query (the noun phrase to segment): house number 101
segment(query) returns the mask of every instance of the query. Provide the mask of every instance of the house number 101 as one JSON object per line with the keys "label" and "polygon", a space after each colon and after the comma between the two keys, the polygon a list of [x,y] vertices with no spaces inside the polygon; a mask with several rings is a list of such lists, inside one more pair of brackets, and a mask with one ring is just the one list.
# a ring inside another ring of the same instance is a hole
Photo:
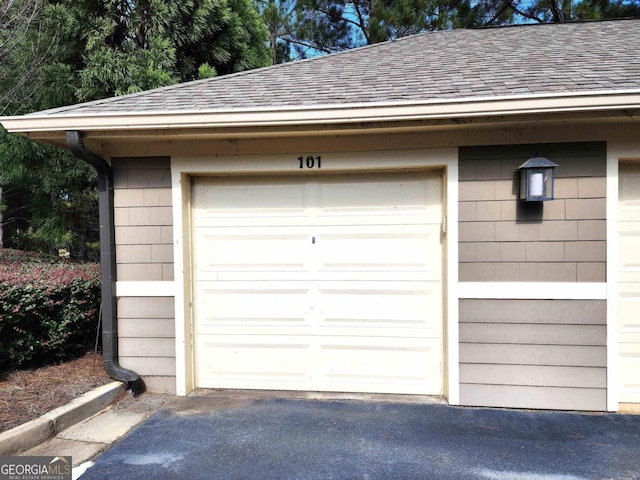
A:
{"label": "house number 101", "polygon": [[311,169],[315,168],[320,169],[321,167],[321,156],[307,156],[306,158],[301,155],[298,159],[300,169],[305,169],[303,168]]}

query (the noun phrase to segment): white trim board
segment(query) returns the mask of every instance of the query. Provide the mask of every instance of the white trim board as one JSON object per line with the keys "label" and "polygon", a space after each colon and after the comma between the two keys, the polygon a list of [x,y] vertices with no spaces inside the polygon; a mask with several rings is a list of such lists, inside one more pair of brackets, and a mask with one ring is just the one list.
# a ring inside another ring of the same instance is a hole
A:
{"label": "white trim board", "polygon": [[459,299],[542,299],[565,300],[607,300],[607,283],[533,282],[459,282],[458,287]]}
{"label": "white trim board", "polygon": [[[176,373],[176,395],[185,396],[193,389],[193,379],[191,373],[192,362],[190,357],[192,353],[191,349],[192,341],[191,335],[186,332],[191,330],[190,320],[186,318],[187,302],[191,300],[186,293],[191,289],[190,270],[185,271],[185,256],[190,255],[190,240],[188,223],[190,216],[190,185],[183,183],[182,171],[176,168],[172,159],[171,171],[172,177],[172,196],[174,267],[174,276],[177,287],[174,300],[175,310],[175,351]],[[186,212],[186,219],[182,214]]]}
{"label": "white trim board", "polygon": [[[446,389],[447,399],[450,405],[460,405],[459,358],[459,323],[458,270],[459,266],[458,245],[459,239],[458,226],[459,190],[459,169],[457,161],[449,163],[446,169],[444,191],[446,196],[443,200],[446,208],[446,247],[444,251],[446,266],[446,280],[443,286],[446,293],[445,302],[446,312],[445,316],[446,354]],[[458,152],[456,158],[460,157]]]}
{"label": "white trim board", "polygon": [[116,281],[116,297],[173,297],[175,294],[175,281]]}
{"label": "white trim board", "polygon": [[607,189],[606,220],[607,274],[609,299],[607,303],[607,410],[612,411],[618,411],[618,313],[618,226],[619,176],[619,159],[627,149],[608,142],[607,147]]}

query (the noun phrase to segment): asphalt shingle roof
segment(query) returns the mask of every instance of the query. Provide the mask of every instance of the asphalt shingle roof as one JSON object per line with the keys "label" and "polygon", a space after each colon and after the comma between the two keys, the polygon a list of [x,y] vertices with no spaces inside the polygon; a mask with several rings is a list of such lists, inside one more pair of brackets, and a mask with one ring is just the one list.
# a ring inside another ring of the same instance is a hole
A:
{"label": "asphalt shingle roof", "polygon": [[39,114],[61,114],[200,111],[352,104],[411,102],[464,98],[613,90],[640,90],[640,20],[613,21],[550,25],[531,25],[471,30],[462,29],[427,33],[327,56],[210,79],[180,84],[160,89],[50,110]]}

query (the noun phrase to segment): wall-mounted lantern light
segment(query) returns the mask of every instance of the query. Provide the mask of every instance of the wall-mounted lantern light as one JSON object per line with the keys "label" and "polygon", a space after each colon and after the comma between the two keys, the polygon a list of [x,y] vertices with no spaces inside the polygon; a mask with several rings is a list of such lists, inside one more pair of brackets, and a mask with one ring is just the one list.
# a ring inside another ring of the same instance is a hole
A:
{"label": "wall-mounted lantern light", "polygon": [[529,202],[537,202],[550,200],[554,200],[554,183],[555,169],[558,165],[548,159],[541,157],[535,157],[529,159],[519,167],[520,173],[520,199]]}

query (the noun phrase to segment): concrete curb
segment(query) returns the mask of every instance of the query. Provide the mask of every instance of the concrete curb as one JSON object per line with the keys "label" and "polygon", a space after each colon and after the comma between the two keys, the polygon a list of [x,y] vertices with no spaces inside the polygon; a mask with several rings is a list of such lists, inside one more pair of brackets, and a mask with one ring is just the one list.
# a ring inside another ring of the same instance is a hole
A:
{"label": "concrete curb", "polygon": [[51,411],[37,419],[33,420],[0,434],[0,455],[9,455],[16,454],[37,446],[56,434],[77,423],[95,414],[113,402],[123,390],[123,384],[119,382],[112,382],[106,385],[99,387],[76,398],[67,404]]}

